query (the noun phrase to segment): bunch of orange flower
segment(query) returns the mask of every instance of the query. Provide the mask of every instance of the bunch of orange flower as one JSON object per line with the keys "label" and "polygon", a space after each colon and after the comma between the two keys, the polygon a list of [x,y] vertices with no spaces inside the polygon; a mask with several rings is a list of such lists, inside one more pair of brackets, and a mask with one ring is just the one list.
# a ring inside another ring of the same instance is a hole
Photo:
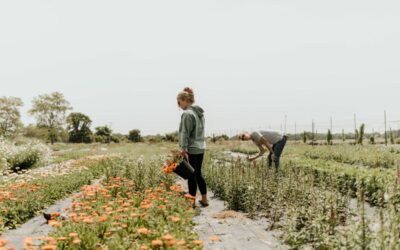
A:
{"label": "bunch of orange flower", "polygon": [[175,170],[182,159],[181,153],[177,150],[173,150],[169,156],[169,158],[166,163],[165,165],[164,163],[163,169],[164,173],[169,174],[175,171]]}
{"label": "bunch of orange flower", "polygon": [[172,163],[164,165],[163,171],[165,172],[163,173],[169,174],[173,172],[174,172],[177,167],[177,163]]}

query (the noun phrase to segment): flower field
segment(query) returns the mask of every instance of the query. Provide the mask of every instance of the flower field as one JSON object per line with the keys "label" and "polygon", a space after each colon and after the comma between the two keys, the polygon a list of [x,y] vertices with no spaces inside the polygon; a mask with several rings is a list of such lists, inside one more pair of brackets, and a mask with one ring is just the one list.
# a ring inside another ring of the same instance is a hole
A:
{"label": "flower field", "polygon": [[100,177],[105,168],[103,159],[94,161],[87,161],[81,165],[83,167],[77,167],[69,172],[62,175],[55,174],[42,177],[18,179],[4,184],[0,186],[0,232],[9,229],[13,229],[25,222],[39,213],[43,209],[52,204],[56,201],[66,197],[76,191],[82,186],[88,184],[92,180]]}
{"label": "flower field", "polygon": [[[72,197],[72,205],[59,213],[52,213],[49,223],[53,231],[41,237],[27,236],[24,240],[24,249],[203,249],[205,242],[201,241],[195,231],[193,219],[198,212],[192,208],[193,200],[176,182],[175,171],[178,156],[167,154],[175,145],[165,144],[139,144],[134,147],[129,145],[117,146],[91,146],[87,151],[85,145],[70,146],[70,151],[67,145],[57,145],[53,148],[44,150],[46,160],[35,166],[15,172],[8,168],[3,174],[0,186],[0,233],[17,228],[59,200]],[[314,147],[301,145],[288,145],[279,174],[267,168],[265,159],[253,164],[248,163],[244,156],[255,152],[251,145],[226,143],[219,145],[212,145],[206,155],[203,171],[208,185],[216,197],[225,201],[228,209],[244,213],[255,221],[262,217],[268,219],[265,229],[274,231],[281,242],[293,249],[400,249],[400,172],[397,168],[400,156],[397,151],[380,147],[339,145]],[[0,249],[15,249],[6,240],[0,237]],[[8,144],[9,147],[21,147],[16,144]]]}
{"label": "flower field", "polygon": [[[347,146],[327,147],[309,147],[299,146],[290,148],[289,145],[281,171],[277,174],[267,168],[265,160],[255,165],[249,163],[243,158],[231,157],[227,152],[211,154],[207,161],[204,172],[211,188],[217,196],[226,201],[231,209],[243,211],[255,218],[264,216],[270,220],[272,229],[280,231],[280,238],[293,248],[299,248],[310,247],[316,249],[399,249],[400,235],[400,173],[395,166],[399,159],[399,155],[389,151],[383,153],[384,158],[383,163],[379,163],[382,157],[380,153],[385,149],[369,148],[347,148]],[[242,147],[234,147],[233,151],[248,154],[251,148]],[[356,155],[354,161],[348,160],[352,154]]]}
{"label": "flower field", "polygon": [[[186,196],[181,187],[176,185],[174,176],[165,174],[162,167],[165,158],[148,154],[146,159],[142,157],[117,156],[112,153],[108,156],[91,156],[65,163],[56,164],[49,169],[45,167],[23,171],[8,178],[0,187],[0,231],[5,231],[16,228],[55,202],[71,195],[73,196],[72,207],[65,209],[64,213],[54,213],[49,223],[53,228],[53,233],[41,237],[26,237],[24,241],[24,249],[202,249],[203,243],[192,230],[193,225],[192,219],[196,212],[192,207],[192,197]],[[4,239],[0,239],[0,249],[15,249]],[[92,181],[97,179],[101,181],[97,184],[89,185]]]}

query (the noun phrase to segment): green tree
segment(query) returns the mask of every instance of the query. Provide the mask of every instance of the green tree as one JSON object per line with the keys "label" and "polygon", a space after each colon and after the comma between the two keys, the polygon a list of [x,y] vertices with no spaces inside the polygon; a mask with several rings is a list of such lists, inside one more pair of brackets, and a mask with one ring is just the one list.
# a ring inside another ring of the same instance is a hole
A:
{"label": "green tree", "polygon": [[327,136],[327,141],[328,145],[332,145],[332,143],[333,137],[330,129],[328,129]]}
{"label": "green tree", "polygon": [[394,134],[391,128],[390,129],[390,140],[391,144],[395,144]]}
{"label": "green tree", "polygon": [[75,143],[88,143],[92,142],[92,132],[90,128],[92,122],[90,118],[86,115],[82,113],[76,112],[74,113],[70,113],[67,118],[67,126],[69,137],[69,141]]}
{"label": "green tree", "polygon": [[37,126],[33,124],[29,124],[28,126],[24,127],[23,132],[23,136],[30,138],[34,138],[45,141],[49,139],[48,131],[46,128],[42,127],[37,127]]}
{"label": "green tree", "polygon": [[375,139],[374,135],[371,135],[370,138],[370,144],[375,144]]}
{"label": "green tree", "polygon": [[179,138],[178,140],[178,131],[176,131],[174,132],[165,134],[165,140],[169,142],[178,142]]}
{"label": "green tree", "polygon": [[110,143],[112,138],[112,129],[107,126],[100,126],[95,128],[95,138],[96,142],[105,143]]}
{"label": "green tree", "polygon": [[358,144],[361,144],[362,146],[363,142],[365,129],[365,124],[361,124],[358,135],[358,141],[357,139]]}
{"label": "green tree", "polygon": [[359,138],[359,131],[357,128],[355,131],[355,145],[358,144]]}
{"label": "green tree", "polygon": [[304,130],[303,135],[303,142],[306,143],[307,143],[307,138],[308,140],[306,132]]}
{"label": "green tree", "polygon": [[21,99],[16,97],[1,97],[0,100],[0,136],[8,137],[15,135],[19,131],[22,126],[21,118],[19,108],[23,106],[23,103]]}
{"label": "green tree", "polygon": [[117,143],[128,142],[129,140],[127,135],[125,135],[118,133],[113,133],[111,136],[111,141],[115,143]]}
{"label": "green tree", "polygon": [[134,129],[130,131],[129,132],[128,139],[133,142],[135,143],[143,141],[142,140],[141,131],[138,129]]}
{"label": "green tree", "polygon": [[72,109],[68,101],[64,98],[63,94],[58,92],[54,92],[49,94],[40,95],[34,98],[32,102],[32,109],[28,112],[36,119],[38,127],[44,127],[48,129],[49,134],[49,138],[52,144],[55,142],[62,127],[65,123],[65,117],[67,112]]}

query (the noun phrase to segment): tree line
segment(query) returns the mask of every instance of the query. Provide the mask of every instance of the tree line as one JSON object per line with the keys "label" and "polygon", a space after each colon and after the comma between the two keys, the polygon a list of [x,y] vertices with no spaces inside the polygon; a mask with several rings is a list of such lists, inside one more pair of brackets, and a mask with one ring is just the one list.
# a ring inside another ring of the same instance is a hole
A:
{"label": "tree line", "polygon": [[20,109],[24,104],[20,97],[0,97],[0,137],[11,138],[20,135],[44,140],[51,143],[60,142],[83,143],[88,143],[97,142],[101,143],[120,142],[140,142],[144,139],[141,135],[141,131],[138,129],[131,130],[128,135],[114,133],[110,127],[106,126],[102,126],[96,127],[94,131],[91,130],[92,121],[89,116],[80,112],[70,112],[73,108],[65,98],[63,94],[58,92],[40,95],[32,99],[32,106],[28,113],[35,118],[37,124],[31,124],[25,127],[21,120],[21,116]]}

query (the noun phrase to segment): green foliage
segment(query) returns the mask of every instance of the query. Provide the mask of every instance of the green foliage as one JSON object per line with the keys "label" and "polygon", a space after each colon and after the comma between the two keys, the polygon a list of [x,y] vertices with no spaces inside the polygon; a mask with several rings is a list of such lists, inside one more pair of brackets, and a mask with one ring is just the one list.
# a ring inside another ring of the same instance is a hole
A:
{"label": "green foliage", "polygon": [[307,138],[307,134],[304,130],[303,135],[303,143],[307,144],[305,143],[307,143],[308,136]]}
{"label": "green foliage", "polygon": [[23,129],[23,136],[24,136],[28,138],[33,138],[41,140],[45,142],[46,141],[49,139],[48,129],[43,127],[37,127],[36,125],[30,124]]}
{"label": "green foliage", "polygon": [[249,148],[251,147],[238,146],[240,147],[236,147],[232,149],[231,148],[231,152],[244,154],[247,155],[253,155],[259,153],[259,149],[258,151],[257,149],[253,147]]}
{"label": "green foliage", "polygon": [[113,133],[111,136],[111,141],[115,143],[118,143],[129,142],[128,136],[118,133]]}
{"label": "green foliage", "polygon": [[223,135],[214,136],[213,139],[213,141],[227,141],[229,140],[229,136],[225,134],[221,134]]}
{"label": "green foliage", "polygon": [[101,143],[110,143],[112,138],[112,130],[107,126],[100,126],[95,128],[95,141]]}
{"label": "green foliage", "polygon": [[355,133],[355,140],[354,144],[358,144],[360,135],[358,128],[357,130],[356,128]]}
{"label": "green foliage", "polygon": [[176,131],[174,132],[165,134],[165,141],[170,142],[178,142],[179,138],[178,139],[179,134],[178,131]]}
{"label": "green foliage", "polygon": [[370,135],[370,144],[374,145],[375,143],[375,138],[373,134],[371,137]]}
{"label": "green foliage", "polygon": [[0,100],[0,136],[7,137],[13,136],[21,129],[22,125],[19,108],[23,106],[23,102],[20,98],[12,97],[1,97]]}
{"label": "green foliage", "polygon": [[[93,222],[87,223],[70,219],[61,222],[62,226],[50,234],[54,237],[68,237],[72,233],[76,233],[80,239],[79,249],[95,249],[99,247],[110,249],[139,249],[144,246],[148,249],[178,249],[176,242],[180,240],[185,240],[185,245],[189,249],[202,249],[193,242],[197,237],[193,230],[192,218],[195,214],[194,210],[190,209],[191,203],[183,197],[179,188],[172,185],[176,182],[172,175],[164,175],[160,167],[161,163],[160,159],[147,161],[130,158],[119,158],[107,162],[106,178],[102,183],[103,187],[94,189],[95,196],[89,196],[93,189],[85,188],[82,197],[77,200],[81,204],[90,203],[90,209],[79,205],[71,211],[76,214],[88,211],[88,218],[93,218]],[[152,247],[152,241],[161,238],[168,234],[176,240],[172,247]],[[74,249],[78,247],[70,241],[60,241],[57,247],[61,249]],[[138,228],[144,228],[150,233],[142,234],[138,233]],[[105,218],[101,223],[97,218]],[[85,190],[88,190],[88,195],[85,195]],[[108,211],[112,210],[112,214]]]}
{"label": "green foliage", "polygon": [[44,127],[48,129],[49,133],[49,138],[52,144],[56,141],[60,130],[65,123],[65,117],[67,112],[72,109],[68,101],[64,98],[63,94],[58,92],[54,92],[49,94],[40,95],[34,98],[32,102],[32,109],[29,110],[29,113],[34,116],[37,122],[37,127]]}
{"label": "green foliage", "polygon": [[365,124],[363,124],[360,126],[359,133],[357,135],[357,143],[362,145],[363,143],[365,128]]}
{"label": "green foliage", "polygon": [[155,135],[152,135],[146,136],[142,139],[145,141],[151,143],[159,143],[163,141],[164,141],[164,136],[163,136],[159,134]]}
{"label": "green foliage", "polygon": [[332,143],[333,137],[330,129],[328,129],[327,136],[327,141],[328,145],[332,145]]}
{"label": "green foliage", "polygon": [[69,141],[75,143],[88,143],[92,142],[92,132],[90,128],[92,122],[90,118],[86,115],[81,113],[70,113],[67,118],[67,127],[69,135]]}
{"label": "green foliage", "polygon": [[390,129],[390,140],[391,144],[395,144],[395,140],[393,131]]}
{"label": "green foliage", "polygon": [[11,199],[0,202],[0,218],[2,222],[0,226],[1,229],[13,229],[25,222],[39,213],[48,206],[72,193],[77,190],[82,186],[90,183],[91,180],[100,177],[106,167],[105,162],[100,162],[87,166],[87,168],[78,170],[62,176],[47,177],[39,180],[34,180],[19,188],[12,195],[18,199]]}
{"label": "green foliage", "polygon": [[[232,158],[227,157],[220,153],[212,154],[206,161],[203,172],[210,188],[214,189],[214,194],[228,203],[229,208],[246,212],[251,216],[266,216],[271,223],[271,229],[278,228],[282,231],[282,239],[294,249],[310,248],[315,249],[396,249],[400,239],[398,226],[392,226],[400,220],[399,208],[400,198],[399,191],[395,188],[387,188],[394,186],[395,180],[392,171],[381,169],[369,169],[317,159],[305,159],[296,151],[292,157],[285,157],[280,173],[276,174],[265,166],[265,161],[261,161],[255,165],[247,163],[244,159]],[[377,241],[381,236],[377,232],[370,229],[375,225],[376,221],[369,220],[371,215],[367,216],[363,207],[366,202],[380,207],[385,210],[385,217],[382,230],[386,234],[383,241]],[[353,208],[354,199],[359,194],[357,202],[359,209]],[[336,151],[336,146],[323,148],[330,152]],[[357,154],[369,154],[368,149]],[[356,147],[347,147],[343,151],[349,150]],[[320,150],[316,148],[309,151]],[[348,153],[354,155],[354,151]],[[359,146],[357,148],[367,148]]]}
{"label": "green foliage", "polygon": [[129,132],[128,138],[131,142],[138,143],[136,142],[141,142],[142,140],[141,131],[138,129],[134,129],[130,131]]}
{"label": "green foliage", "polygon": [[365,167],[363,168],[392,168],[396,166],[397,159],[396,155],[387,150],[383,149],[373,146],[360,146],[352,147],[343,145],[339,145],[331,148],[322,147],[315,149],[311,150],[305,150],[303,155],[311,159],[321,159],[329,161],[335,161],[340,163],[344,163],[354,165],[360,165]]}

